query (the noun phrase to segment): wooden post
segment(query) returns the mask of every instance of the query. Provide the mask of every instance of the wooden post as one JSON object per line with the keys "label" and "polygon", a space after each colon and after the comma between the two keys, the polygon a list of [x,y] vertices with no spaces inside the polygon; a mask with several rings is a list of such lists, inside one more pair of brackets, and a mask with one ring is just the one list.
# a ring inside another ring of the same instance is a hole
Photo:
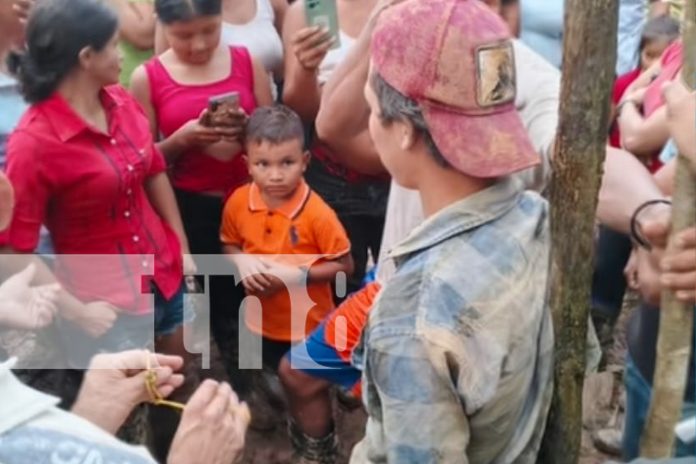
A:
{"label": "wooden post", "polygon": [[[641,444],[641,456],[655,459],[671,457],[674,441],[674,428],[680,417],[687,379],[692,340],[694,310],[693,305],[681,303],[675,299],[672,292],[664,292],[662,296],[659,334],[657,345],[657,357],[653,383],[653,392],[649,414]],[[673,199],[672,226],[672,235],[669,240],[668,248],[673,245],[674,234],[696,224],[696,170],[689,160],[680,155],[678,161]],[[682,74],[688,86],[693,90],[696,86],[696,0],[687,0],[685,10],[683,33],[684,53],[684,65]]]}
{"label": "wooden post", "polygon": [[565,9],[563,74],[560,103],[560,115],[550,194],[552,243],[550,302],[553,314],[555,337],[555,384],[553,402],[538,463],[547,464],[576,464],[579,458],[582,428],[582,395],[585,370],[586,341],[593,262],[593,242],[596,206],[606,148],[611,88],[615,74],[618,0],[566,0]]}

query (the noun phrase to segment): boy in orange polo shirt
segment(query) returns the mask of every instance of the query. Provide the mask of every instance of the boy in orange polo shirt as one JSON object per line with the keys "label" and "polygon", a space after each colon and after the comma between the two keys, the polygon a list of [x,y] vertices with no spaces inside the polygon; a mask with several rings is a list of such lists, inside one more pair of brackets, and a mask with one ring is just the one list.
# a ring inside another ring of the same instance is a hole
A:
{"label": "boy in orange polo shirt", "polygon": [[[224,250],[238,268],[247,293],[259,298],[263,311],[253,311],[248,305],[245,318],[248,329],[263,337],[263,364],[275,369],[292,344],[300,341],[317,326],[334,307],[331,283],[340,272],[351,274],[353,269],[348,237],[334,212],[304,181],[303,176],[309,161],[309,155],[304,150],[304,132],[300,118],[289,108],[279,105],[256,109],[248,122],[246,138],[246,162],[253,182],[236,190],[227,201],[223,212],[221,235]],[[302,301],[304,287],[312,303]],[[291,297],[296,304],[291,309]]]}

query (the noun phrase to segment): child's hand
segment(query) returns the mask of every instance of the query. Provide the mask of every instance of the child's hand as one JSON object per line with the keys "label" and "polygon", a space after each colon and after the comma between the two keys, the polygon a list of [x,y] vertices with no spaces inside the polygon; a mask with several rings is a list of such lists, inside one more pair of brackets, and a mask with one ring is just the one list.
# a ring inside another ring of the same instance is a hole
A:
{"label": "child's hand", "polygon": [[244,288],[250,293],[255,294],[263,294],[272,284],[271,280],[267,274],[269,267],[267,263],[254,256],[245,254],[234,255],[233,260],[240,274]]}

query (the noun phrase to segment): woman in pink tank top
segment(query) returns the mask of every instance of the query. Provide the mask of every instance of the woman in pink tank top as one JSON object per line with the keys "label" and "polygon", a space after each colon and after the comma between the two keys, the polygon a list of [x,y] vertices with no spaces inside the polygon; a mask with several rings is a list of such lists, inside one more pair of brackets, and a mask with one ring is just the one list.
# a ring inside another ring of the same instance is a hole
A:
{"label": "woman in pink tank top", "polygon": [[[221,43],[221,0],[155,0],[155,9],[170,48],[137,69],[132,76],[131,91],[147,112],[154,135],[160,139],[158,146],[167,160],[172,181],[192,254],[220,254],[219,232],[225,196],[247,181],[248,175],[242,156],[243,147],[241,138],[245,113],[250,114],[258,106],[270,105],[272,100],[268,76],[262,65],[253,59],[245,48],[227,46]],[[209,290],[213,334],[225,359],[230,374],[237,387],[234,361],[226,358],[237,344],[233,328],[237,318],[235,311],[244,296],[243,290],[236,288],[234,277],[211,277]],[[212,127],[200,124],[210,97],[237,91],[241,110],[232,117],[229,125]]]}

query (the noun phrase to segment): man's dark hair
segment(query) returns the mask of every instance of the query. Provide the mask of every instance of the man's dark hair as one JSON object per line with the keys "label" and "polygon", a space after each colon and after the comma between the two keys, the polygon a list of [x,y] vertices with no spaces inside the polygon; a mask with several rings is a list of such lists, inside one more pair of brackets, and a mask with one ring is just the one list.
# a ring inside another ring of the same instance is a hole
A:
{"label": "man's dark hair", "polygon": [[421,109],[416,101],[401,94],[381,77],[378,73],[374,72],[370,79],[370,84],[376,95],[380,111],[379,118],[382,124],[387,126],[397,121],[408,121],[422,138],[430,154],[437,163],[444,167],[450,167],[449,162],[444,158],[432,137]]}
{"label": "man's dark hair", "polygon": [[286,106],[278,104],[272,106],[262,107],[255,110],[249,119],[246,130],[246,143],[255,143],[268,142],[272,144],[278,144],[293,140],[298,140],[303,147],[304,145],[304,128],[301,119],[293,110]]}
{"label": "man's dark hair", "polygon": [[158,19],[165,24],[169,24],[180,21],[189,21],[199,16],[219,16],[222,12],[222,0],[155,0],[155,9]]}

